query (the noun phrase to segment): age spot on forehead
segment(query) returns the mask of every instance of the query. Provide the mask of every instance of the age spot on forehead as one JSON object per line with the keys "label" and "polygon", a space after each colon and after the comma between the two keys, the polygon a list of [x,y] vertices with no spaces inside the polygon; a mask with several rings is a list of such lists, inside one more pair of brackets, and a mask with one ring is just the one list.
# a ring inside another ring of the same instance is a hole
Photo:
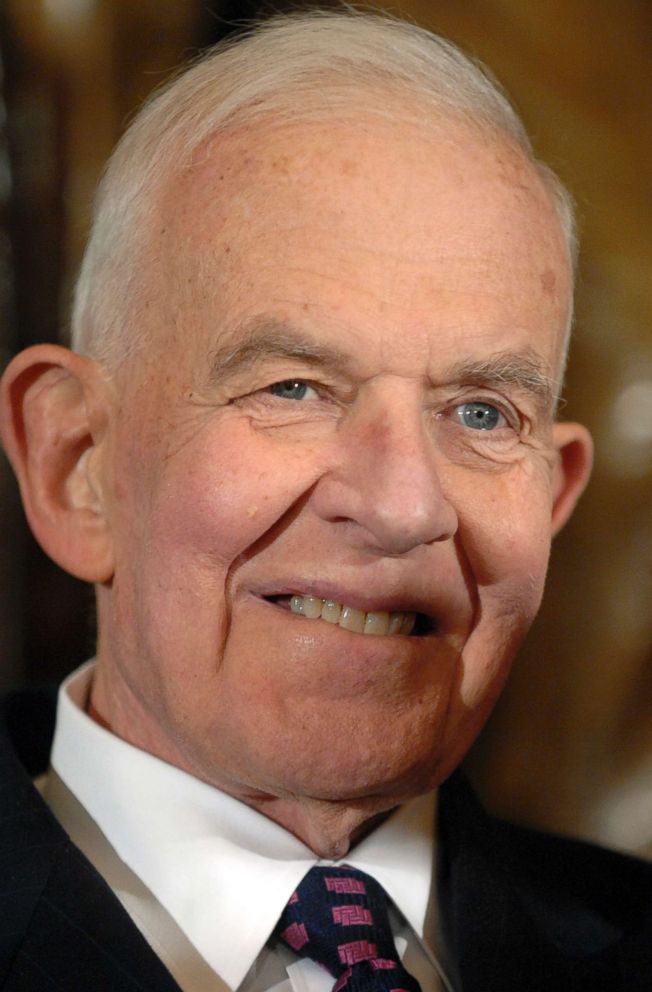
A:
{"label": "age spot on forehead", "polygon": [[540,279],[542,289],[545,295],[551,298],[554,297],[557,280],[554,270],[550,268],[546,268],[541,274]]}
{"label": "age spot on forehead", "polygon": [[346,158],[342,160],[340,168],[342,176],[354,176],[358,174],[359,170],[359,166],[357,162],[351,158]]}

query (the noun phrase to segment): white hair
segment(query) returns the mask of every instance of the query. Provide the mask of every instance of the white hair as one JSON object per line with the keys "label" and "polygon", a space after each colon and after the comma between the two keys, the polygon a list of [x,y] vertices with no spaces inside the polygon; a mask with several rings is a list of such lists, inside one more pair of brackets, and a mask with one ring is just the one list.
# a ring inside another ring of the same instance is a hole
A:
{"label": "white hair", "polygon": [[91,232],[75,292],[72,315],[72,345],[112,369],[143,343],[138,331],[139,289],[145,277],[148,241],[162,189],[189,164],[204,142],[228,128],[261,120],[277,122],[354,118],[361,109],[397,119],[396,103],[387,99],[391,93],[403,98],[400,118],[410,117],[421,126],[454,115],[475,128],[505,135],[523,151],[544,180],[562,225],[572,260],[576,254],[572,200],[553,172],[535,158],[523,124],[497,83],[486,71],[449,42],[413,24],[375,13],[344,10],[277,15],[210,50],[148,101],[120,140],[107,166],[96,195]]}

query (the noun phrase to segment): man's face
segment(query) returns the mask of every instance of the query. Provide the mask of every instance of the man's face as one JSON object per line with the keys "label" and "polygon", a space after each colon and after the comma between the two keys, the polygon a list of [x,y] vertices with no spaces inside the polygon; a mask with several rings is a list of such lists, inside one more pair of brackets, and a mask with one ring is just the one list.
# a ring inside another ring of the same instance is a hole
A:
{"label": "man's face", "polygon": [[[132,362],[119,380],[121,403],[115,426],[111,517],[115,546],[115,578],[101,594],[99,699],[119,734],[262,808],[278,796],[351,801],[373,795],[381,808],[437,784],[466,751],[498,694],[514,652],[539,605],[553,527],[553,472],[556,440],[551,397],[558,374],[569,305],[569,275],[561,232],[540,181],[518,153],[500,140],[478,139],[454,123],[432,133],[364,118],[355,125],[300,125],[243,131],[222,137],[166,195],[143,291],[143,329],[154,338],[147,358]],[[388,627],[406,630],[417,614],[412,633],[373,633]],[[324,600],[327,619],[315,618]]]}

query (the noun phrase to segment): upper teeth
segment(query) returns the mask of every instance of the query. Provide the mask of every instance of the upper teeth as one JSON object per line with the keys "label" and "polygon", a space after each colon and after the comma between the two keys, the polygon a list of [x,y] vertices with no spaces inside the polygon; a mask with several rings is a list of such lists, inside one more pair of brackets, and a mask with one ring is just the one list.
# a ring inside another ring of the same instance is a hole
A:
{"label": "upper teeth", "polygon": [[289,606],[293,612],[312,619],[320,618],[353,632],[378,635],[397,634],[407,635],[412,632],[416,617],[415,613],[399,611],[395,612],[377,611],[366,612],[329,599],[312,596],[292,595]]}

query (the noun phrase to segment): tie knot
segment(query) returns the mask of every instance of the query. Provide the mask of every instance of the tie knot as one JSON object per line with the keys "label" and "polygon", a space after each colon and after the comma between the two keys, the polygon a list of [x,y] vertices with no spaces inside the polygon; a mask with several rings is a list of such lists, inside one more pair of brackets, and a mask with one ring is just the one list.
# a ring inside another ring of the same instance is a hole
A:
{"label": "tie knot", "polygon": [[419,985],[400,965],[389,922],[386,893],[374,878],[349,866],[333,868],[315,866],[309,871],[291,897],[277,926],[276,934],[299,955],[310,958],[325,967],[336,980],[333,992],[337,992],[346,986],[348,992],[365,992],[403,989],[418,992]]}

